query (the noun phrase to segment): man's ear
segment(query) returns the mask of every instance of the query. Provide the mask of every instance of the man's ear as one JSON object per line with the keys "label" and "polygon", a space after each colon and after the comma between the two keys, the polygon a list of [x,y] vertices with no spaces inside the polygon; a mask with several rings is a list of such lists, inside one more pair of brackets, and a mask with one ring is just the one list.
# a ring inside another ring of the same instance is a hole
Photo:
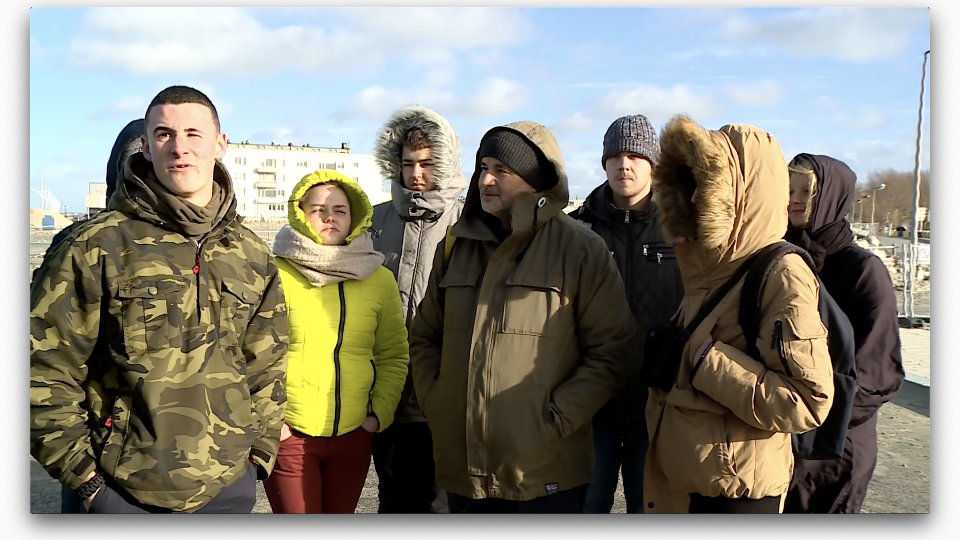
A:
{"label": "man's ear", "polygon": [[146,160],[152,162],[152,158],[150,152],[150,148],[147,142],[146,136],[141,134],[140,141],[141,147],[141,151],[144,156]]}
{"label": "man's ear", "polygon": [[217,152],[216,157],[221,161],[227,149],[227,137],[224,131],[219,134],[217,145]]}

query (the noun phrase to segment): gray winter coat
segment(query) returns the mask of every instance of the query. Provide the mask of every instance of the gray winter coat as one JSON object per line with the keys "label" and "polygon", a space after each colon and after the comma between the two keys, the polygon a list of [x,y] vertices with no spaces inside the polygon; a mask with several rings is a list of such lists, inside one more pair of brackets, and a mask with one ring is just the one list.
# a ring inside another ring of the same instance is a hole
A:
{"label": "gray winter coat", "polygon": [[[386,256],[383,264],[394,274],[399,286],[405,320],[408,330],[425,292],[437,246],[443,242],[447,228],[455,223],[460,216],[463,204],[458,198],[468,184],[462,172],[459,137],[445,118],[429,108],[415,105],[399,110],[388,120],[379,133],[375,144],[374,155],[383,176],[392,181],[392,201],[374,206],[372,233],[375,248]],[[422,193],[404,188],[401,169],[401,153],[405,134],[412,128],[422,129],[431,141],[436,189]],[[425,421],[418,406],[409,374],[396,414],[395,422]]]}

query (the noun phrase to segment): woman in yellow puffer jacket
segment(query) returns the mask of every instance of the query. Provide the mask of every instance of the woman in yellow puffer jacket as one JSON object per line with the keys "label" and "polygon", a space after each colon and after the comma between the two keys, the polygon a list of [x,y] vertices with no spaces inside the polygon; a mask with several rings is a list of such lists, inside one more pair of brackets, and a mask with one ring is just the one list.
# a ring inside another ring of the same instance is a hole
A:
{"label": "woman in yellow puffer jacket", "polygon": [[274,247],[290,323],[285,421],[275,468],[264,484],[273,513],[354,513],[369,468],[373,433],[391,425],[408,369],[409,352],[398,287],[392,273],[381,265],[384,256],[375,250],[368,229],[371,224],[372,208],[360,186],[339,172],[323,170],[306,175],[295,187],[288,202],[289,223],[277,233]]}

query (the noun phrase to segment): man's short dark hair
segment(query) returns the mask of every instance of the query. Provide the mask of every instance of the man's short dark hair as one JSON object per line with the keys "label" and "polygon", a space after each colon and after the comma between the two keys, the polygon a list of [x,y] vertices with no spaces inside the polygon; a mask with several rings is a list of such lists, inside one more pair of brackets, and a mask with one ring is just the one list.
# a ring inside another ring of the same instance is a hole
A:
{"label": "man's short dark hair", "polygon": [[190,103],[200,104],[206,106],[210,111],[214,122],[219,132],[220,130],[220,124],[217,111],[211,100],[202,92],[194,88],[186,86],[176,85],[167,88],[158,93],[151,102],[146,111],[144,116],[145,122],[148,117],[151,109],[156,106],[165,105],[176,105]]}
{"label": "man's short dark hair", "polygon": [[412,151],[416,151],[425,148],[431,148],[432,144],[426,133],[420,129],[416,128],[408,131],[405,136],[403,146],[407,147]]}

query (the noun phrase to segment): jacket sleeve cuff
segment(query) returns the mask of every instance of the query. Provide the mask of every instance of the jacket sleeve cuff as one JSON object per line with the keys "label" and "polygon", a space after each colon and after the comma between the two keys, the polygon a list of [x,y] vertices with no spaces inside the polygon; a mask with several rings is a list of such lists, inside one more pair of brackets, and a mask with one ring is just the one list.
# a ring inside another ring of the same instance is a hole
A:
{"label": "jacket sleeve cuff", "polygon": [[250,453],[250,459],[257,467],[257,476],[258,480],[265,480],[271,473],[275,463],[276,456],[260,448],[252,447]]}

